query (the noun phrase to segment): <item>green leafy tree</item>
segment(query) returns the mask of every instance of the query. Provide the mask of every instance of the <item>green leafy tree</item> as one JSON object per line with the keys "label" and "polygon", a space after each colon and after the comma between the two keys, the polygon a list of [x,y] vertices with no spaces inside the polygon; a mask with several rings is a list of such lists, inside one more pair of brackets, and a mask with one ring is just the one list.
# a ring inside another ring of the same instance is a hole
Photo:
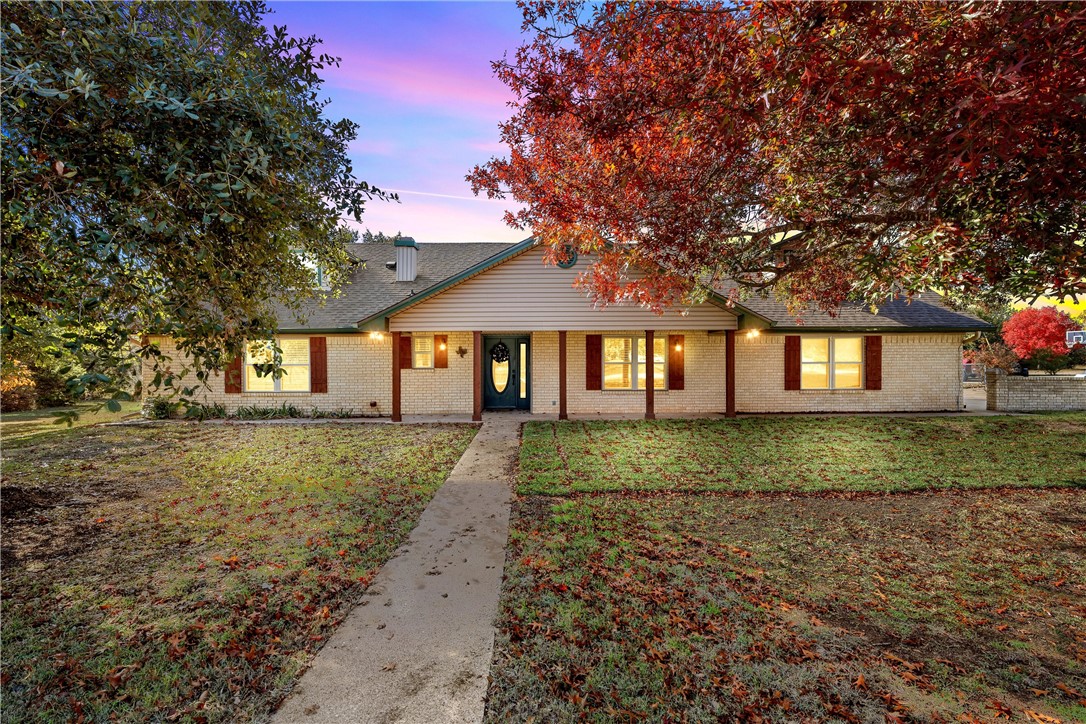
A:
{"label": "green leafy tree", "polygon": [[[310,282],[312,264],[320,265],[334,286],[347,264],[341,218],[360,220],[365,202],[374,198],[396,198],[355,178],[346,151],[358,128],[352,121],[325,119],[318,72],[339,60],[318,52],[319,38],[292,38],[283,27],[266,28],[264,3],[7,3],[0,33],[2,48],[2,270],[3,336],[45,334],[45,318],[66,332],[65,348],[78,358],[83,369],[68,383],[72,393],[105,392],[127,398],[122,381],[142,360],[157,367],[156,382],[185,397],[242,348],[245,339],[268,337],[274,329],[273,301],[294,309],[317,293]],[[166,363],[144,337],[148,333],[173,335],[190,359],[191,376],[162,373]]]}

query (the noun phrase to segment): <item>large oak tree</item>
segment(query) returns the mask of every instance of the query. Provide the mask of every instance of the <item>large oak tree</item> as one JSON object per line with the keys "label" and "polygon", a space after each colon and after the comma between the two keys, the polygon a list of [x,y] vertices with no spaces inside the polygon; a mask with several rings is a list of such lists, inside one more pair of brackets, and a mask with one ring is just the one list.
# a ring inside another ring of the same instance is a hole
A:
{"label": "large oak tree", "polygon": [[[774,289],[798,307],[808,303],[832,309],[848,298],[879,302],[889,294],[934,288],[966,297],[1086,292],[1086,249],[1083,244],[1086,191],[1086,7],[1077,3],[715,3],[523,3],[528,41],[512,59],[494,64],[497,74],[518,96],[513,117],[501,126],[509,157],[493,159],[469,175],[476,191],[524,203],[521,211],[506,215],[511,224],[535,230],[558,254],[568,243],[601,256],[585,283],[600,301],[630,298],[659,306],[734,280],[747,289]],[[641,281],[625,278],[630,262],[651,273]]]}
{"label": "large oak tree", "polygon": [[[264,26],[268,9],[260,2],[202,3],[13,2],[5,4],[0,39],[2,46],[2,294],[4,335],[44,335],[46,329],[64,329],[59,342],[78,358],[80,372],[69,381],[76,393],[96,386],[110,389],[141,356],[165,369],[150,345],[131,350],[128,341],[150,331],[175,335],[189,355],[199,380],[240,350],[245,339],[270,335],[274,301],[296,307],[312,293],[310,262],[322,265],[332,278],[347,261],[340,221],[345,215],[359,219],[367,199],[385,195],[355,178],[346,152],[358,126],[325,118],[319,71],[338,59],[319,53],[319,38],[293,38],[282,28]],[[196,380],[160,378],[183,389]]]}

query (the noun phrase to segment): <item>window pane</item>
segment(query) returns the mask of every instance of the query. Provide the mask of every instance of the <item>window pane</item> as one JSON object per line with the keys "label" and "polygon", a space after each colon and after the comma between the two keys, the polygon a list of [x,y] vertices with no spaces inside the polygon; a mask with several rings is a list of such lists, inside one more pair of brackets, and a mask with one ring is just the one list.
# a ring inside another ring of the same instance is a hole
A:
{"label": "window pane", "polygon": [[247,348],[247,357],[246,364],[271,364],[273,361],[273,348],[269,342],[257,342],[249,344]]}
{"label": "window pane", "polygon": [[519,360],[519,395],[520,399],[527,399],[527,377],[526,373],[527,365],[527,344],[522,342],[519,346],[520,355]]}
{"label": "window pane", "polygon": [[433,366],[432,355],[428,352],[423,353],[415,352],[413,367],[418,368],[428,368]]}
{"label": "window pane", "polygon": [[834,340],[834,359],[835,363],[842,362],[847,362],[858,363],[862,362],[862,338],[858,337],[841,337]]}
{"label": "window pane", "polygon": [[630,338],[604,338],[604,362],[609,363],[630,362],[632,349]]}
{"label": "window pane", "polygon": [[280,341],[280,347],[282,351],[282,357],[281,364],[285,365],[300,364],[308,364],[309,360],[309,339],[285,339]]}
{"label": "window pane", "polygon": [[861,389],[861,364],[846,363],[848,364],[834,364],[834,388]]}
{"label": "window pane", "polygon": [[801,389],[814,389],[827,388],[829,385],[828,364],[802,364]]}
{"label": "window pane", "polygon": [[433,338],[427,335],[425,336],[413,336],[414,351],[418,352],[431,352],[433,347]]}
{"label": "window pane", "polygon": [[604,364],[604,389],[631,389],[631,365],[627,364]]}
{"label": "window pane", "polygon": [[803,337],[801,340],[801,356],[802,362],[829,362],[829,342],[828,338],[819,338]]}
{"label": "window pane", "polygon": [[655,389],[664,389],[666,385],[664,366],[663,364],[656,364],[654,373],[655,377],[654,379]]}
{"label": "window pane", "polygon": [[298,365],[284,368],[284,374],[280,381],[280,390],[286,392],[309,391],[309,369],[308,365]]}
{"label": "window pane", "polygon": [[657,363],[664,363],[666,358],[666,339],[657,336],[654,340],[654,361]]}
{"label": "window pane", "polygon": [[256,369],[251,365],[246,365],[246,379],[245,390],[255,392],[269,392],[274,391],[274,382],[273,377],[269,374],[262,377],[258,377]]}

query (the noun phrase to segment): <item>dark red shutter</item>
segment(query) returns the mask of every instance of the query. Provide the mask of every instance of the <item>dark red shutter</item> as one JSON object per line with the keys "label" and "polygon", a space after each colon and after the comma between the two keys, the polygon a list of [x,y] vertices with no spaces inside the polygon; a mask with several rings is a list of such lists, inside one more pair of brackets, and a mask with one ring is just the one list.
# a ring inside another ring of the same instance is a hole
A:
{"label": "dark red shutter", "polygon": [[685,381],[684,364],[684,356],[685,352],[684,335],[669,335],[667,341],[669,358],[668,371],[668,389],[673,390],[683,390]]}
{"label": "dark red shutter", "polygon": [[865,388],[869,390],[882,390],[882,336],[865,336]]}
{"label": "dark red shutter", "polygon": [[801,390],[801,337],[794,335],[785,336],[784,365],[784,390]]}
{"label": "dark red shutter", "polygon": [[412,337],[408,335],[401,335],[400,340],[400,369],[411,369],[413,365],[412,362],[412,354],[413,348],[412,341]]}
{"label": "dark red shutter", "polygon": [[310,389],[311,393],[327,393],[328,389],[327,368],[327,350],[325,337],[310,337]]}
{"label": "dark red shutter", "polygon": [[434,367],[439,369],[448,367],[448,362],[447,335],[435,335],[434,340]]}
{"label": "dark red shutter", "polygon": [[586,364],[586,390],[602,390],[602,335],[586,335],[585,340]]}
{"label": "dark red shutter", "polygon": [[232,360],[225,369],[225,393],[230,394],[237,394],[242,392],[243,388],[242,382],[243,376],[243,360],[240,355]]}

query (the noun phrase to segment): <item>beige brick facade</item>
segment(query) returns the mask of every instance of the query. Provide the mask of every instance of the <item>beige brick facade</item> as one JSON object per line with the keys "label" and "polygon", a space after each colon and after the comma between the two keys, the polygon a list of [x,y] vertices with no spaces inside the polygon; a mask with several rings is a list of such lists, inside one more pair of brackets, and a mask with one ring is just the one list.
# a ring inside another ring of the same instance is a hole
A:
{"label": "beige brick facade", "polygon": [[988,410],[1010,412],[1067,411],[1086,410],[1086,379],[1079,379],[1069,376],[1059,376],[1037,375],[1028,377],[1010,376],[989,370],[986,374],[986,406]]}
{"label": "beige brick facade", "polygon": [[785,391],[784,386],[784,334],[764,334],[751,338],[741,331],[737,336],[736,363],[737,372],[736,381],[737,411],[749,413],[771,412],[882,412],[919,411],[956,411],[963,408],[960,387],[962,334],[888,334],[882,336],[882,390]]}
{"label": "beige brick facade", "polygon": [[[754,338],[738,331],[736,349],[736,396],[738,412],[853,412],[940,411],[961,409],[960,360],[961,334],[884,334],[882,354],[883,390],[784,391],[784,334],[762,334]],[[285,402],[306,410],[315,406],[322,410],[351,409],[357,415],[389,415],[391,411],[391,334],[375,339],[366,334],[326,335],[328,359],[328,394],[247,392],[226,395],[221,374],[211,381],[211,390],[199,396],[202,401],[225,404],[230,411],[241,405],[276,406]],[[448,367],[444,369],[404,369],[401,374],[402,413],[406,415],[433,414],[471,414],[473,399],[473,337],[471,332],[414,332],[414,334],[448,334]],[[707,414],[725,411],[725,335],[696,330],[656,330],[655,335],[684,334],[685,390],[656,390],[655,409],[658,414]],[[643,335],[643,330],[611,331],[568,331],[567,336],[567,397],[569,414],[636,414],[644,411],[644,391],[589,390],[585,388],[585,335]],[[558,414],[558,332],[531,332],[531,412],[538,414]],[[168,339],[158,339],[163,353],[176,358],[176,350]],[[182,369],[182,359],[172,361],[174,371]],[[145,389],[152,380],[148,369],[144,378]]]}

